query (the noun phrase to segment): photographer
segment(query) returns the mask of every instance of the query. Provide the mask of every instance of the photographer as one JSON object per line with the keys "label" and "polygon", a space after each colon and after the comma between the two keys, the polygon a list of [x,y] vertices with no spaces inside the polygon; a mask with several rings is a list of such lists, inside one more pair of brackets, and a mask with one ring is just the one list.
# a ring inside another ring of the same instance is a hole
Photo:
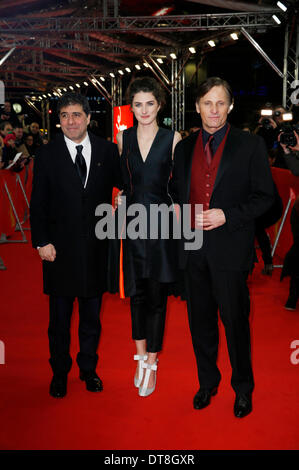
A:
{"label": "photographer", "polygon": [[273,109],[268,108],[261,110],[261,116],[258,122],[258,125],[254,132],[256,134],[260,135],[264,140],[266,144],[267,148],[269,152],[273,152],[273,157],[272,166],[286,169],[287,167],[284,159],[283,152],[279,145],[278,140],[278,135],[279,137],[281,123],[283,122],[283,116],[286,111],[282,106],[278,106]]}
{"label": "photographer", "polygon": [[[278,127],[276,122],[273,118],[271,109],[267,110],[261,110],[261,117],[259,118],[258,125],[254,132],[262,137],[265,141],[268,149],[272,149],[273,148],[278,136]],[[272,114],[263,114],[267,111]]]}
{"label": "photographer", "polygon": [[[295,145],[293,146],[285,144],[281,142],[281,138],[283,133],[279,133],[278,140],[283,150],[284,154],[284,158],[286,165],[286,166],[295,176],[299,176],[299,137],[298,133],[299,131],[293,130],[292,132],[295,138],[293,139],[295,144]],[[295,139],[296,139],[296,143],[295,143]]]}

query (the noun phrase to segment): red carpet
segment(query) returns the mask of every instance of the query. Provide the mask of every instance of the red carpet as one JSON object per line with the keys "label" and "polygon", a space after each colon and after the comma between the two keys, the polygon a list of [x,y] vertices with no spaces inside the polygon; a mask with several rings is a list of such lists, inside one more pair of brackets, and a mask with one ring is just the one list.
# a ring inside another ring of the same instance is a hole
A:
{"label": "red carpet", "polygon": [[72,347],[73,367],[69,376],[67,396],[61,400],[50,398],[48,391],[51,374],[48,358],[47,328],[48,324],[47,298],[42,294],[41,265],[37,255],[29,244],[0,245],[0,254],[8,270],[0,272],[1,300],[0,339],[5,345],[5,364],[0,365],[0,450],[95,449],[119,450],[126,449],[169,450],[181,449],[198,450],[263,449],[292,450],[299,449],[298,429],[299,415],[298,393],[299,387],[299,366],[290,362],[292,340],[299,340],[299,311],[287,312],[283,307],[287,297],[288,281],[279,282],[280,269],[276,269],[272,278],[260,275],[261,265],[257,266],[250,280],[252,307],[251,321],[253,365],[256,385],[253,397],[253,412],[241,421],[233,416],[234,393],[230,386],[231,372],[222,324],[218,362],[223,377],[217,394],[208,408],[200,411],[193,410],[192,399],[198,388],[195,364],[188,327],[185,302],[170,298],[163,353],[160,357],[156,392],[148,398],[140,398],[133,384],[135,364],[133,360],[134,346],[130,336],[129,303],[106,293],[101,317],[103,328],[99,351],[98,371],[104,383],[104,391],[98,395],[87,392],[84,385],[78,378],[78,368],[75,362],[78,345],[77,333],[78,315],[76,311],[73,317]]}

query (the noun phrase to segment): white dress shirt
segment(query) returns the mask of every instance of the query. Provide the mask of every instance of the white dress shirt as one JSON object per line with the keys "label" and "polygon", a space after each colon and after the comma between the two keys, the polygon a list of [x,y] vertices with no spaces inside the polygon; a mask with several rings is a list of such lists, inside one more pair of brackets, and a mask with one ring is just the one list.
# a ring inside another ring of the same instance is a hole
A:
{"label": "white dress shirt", "polygon": [[81,143],[76,143],[64,135],[64,138],[71,157],[74,163],[75,163],[75,159],[77,154],[77,151],[76,146],[81,145],[83,146],[82,153],[86,163],[87,171],[84,187],[86,187],[87,182],[90,168],[91,156],[91,145],[88,133]]}

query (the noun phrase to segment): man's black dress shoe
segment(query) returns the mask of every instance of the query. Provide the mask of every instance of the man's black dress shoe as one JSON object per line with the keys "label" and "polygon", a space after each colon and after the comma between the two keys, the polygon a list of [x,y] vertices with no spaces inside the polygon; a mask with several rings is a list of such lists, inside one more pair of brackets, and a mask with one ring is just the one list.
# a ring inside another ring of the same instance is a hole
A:
{"label": "man's black dress shoe", "polygon": [[234,405],[234,413],[236,417],[240,418],[244,417],[249,414],[252,410],[252,403],[251,394],[247,393],[243,393],[245,394],[237,394],[236,397]]}
{"label": "man's black dress shoe", "polygon": [[50,387],[50,395],[55,398],[62,398],[66,395],[67,391],[67,376],[60,376],[54,375],[51,382]]}
{"label": "man's black dress shoe", "polygon": [[200,409],[204,408],[210,404],[211,397],[217,394],[217,387],[213,387],[215,388],[209,389],[200,388],[199,390],[194,397],[193,402],[194,409]]}
{"label": "man's black dress shoe", "polygon": [[96,371],[80,371],[80,379],[86,383],[86,388],[88,391],[95,392],[99,392],[103,390],[103,384],[101,380],[95,372]]}

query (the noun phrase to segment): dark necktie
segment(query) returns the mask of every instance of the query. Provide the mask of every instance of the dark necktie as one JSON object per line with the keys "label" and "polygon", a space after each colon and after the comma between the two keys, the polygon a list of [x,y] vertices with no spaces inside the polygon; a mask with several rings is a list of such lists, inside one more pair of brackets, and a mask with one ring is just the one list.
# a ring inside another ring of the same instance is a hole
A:
{"label": "dark necktie", "polygon": [[205,153],[207,161],[207,164],[210,166],[212,160],[213,154],[211,145],[214,138],[213,135],[210,135],[207,142],[205,146]]}
{"label": "dark necktie", "polygon": [[83,187],[84,186],[86,178],[87,170],[85,159],[82,153],[83,146],[82,145],[78,145],[77,147],[76,145],[77,153],[75,163],[79,176],[82,182]]}

